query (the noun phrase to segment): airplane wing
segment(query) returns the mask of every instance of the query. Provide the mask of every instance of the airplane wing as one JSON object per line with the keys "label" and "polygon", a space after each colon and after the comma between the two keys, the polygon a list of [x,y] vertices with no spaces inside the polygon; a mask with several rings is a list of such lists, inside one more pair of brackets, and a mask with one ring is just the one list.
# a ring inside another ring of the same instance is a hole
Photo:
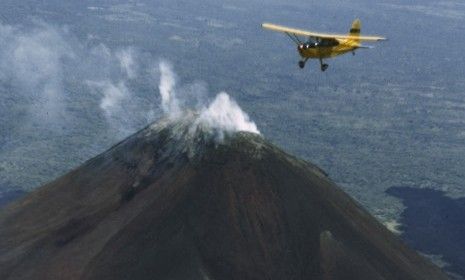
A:
{"label": "airplane wing", "polygon": [[386,38],[377,36],[352,36],[348,35],[336,34],[321,33],[292,28],[287,27],[279,25],[268,23],[262,23],[262,27],[269,30],[292,34],[303,36],[313,37],[317,38],[334,39],[356,39],[362,41],[377,41],[386,40]]}

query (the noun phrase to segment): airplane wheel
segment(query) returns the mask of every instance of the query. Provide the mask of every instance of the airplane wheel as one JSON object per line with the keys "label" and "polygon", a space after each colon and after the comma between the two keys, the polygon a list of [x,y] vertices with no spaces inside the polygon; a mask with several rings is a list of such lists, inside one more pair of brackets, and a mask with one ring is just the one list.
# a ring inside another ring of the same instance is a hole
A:
{"label": "airplane wheel", "polygon": [[321,71],[323,71],[328,70],[326,69],[330,66],[327,64],[322,64],[321,67]]}
{"label": "airplane wheel", "polygon": [[299,61],[298,64],[301,69],[303,69],[305,66],[305,62],[303,61]]}

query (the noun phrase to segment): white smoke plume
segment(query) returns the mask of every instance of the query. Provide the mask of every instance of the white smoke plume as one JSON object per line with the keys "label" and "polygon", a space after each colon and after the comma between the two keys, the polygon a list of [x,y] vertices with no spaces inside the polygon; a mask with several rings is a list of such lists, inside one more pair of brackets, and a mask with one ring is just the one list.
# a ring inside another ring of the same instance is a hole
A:
{"label": "white smoke plume", "polygon": [[[107,46],[96,36],[88,33],[87,40],[77,36],[68,28],[46,23],[38,20],[18,25],[11,25],[0,22],[0,120],[0,181],[11,181],[13,185],[31,187],[51,179],[80,161],[94,155],[111,144],[128,136],[164,115],[173,121],[183,117],[191,123],[192,131],[199,129],[208,130],[220,139],[227,133],[238,131],[247,131],[259,133],[256,126],[234,101],[224,92],[209,101],[206,83],[195,81],[186,85],[179,85],[171,66],[168,62],[157,63],[150,53],[146,53],[134,47]],[[154,86],[151,82],[156,82],[161,98],[161,106],[157,105],[158,95],[152,94]],[[48,177],[43,176],[46,172],[44,168],[57,171]],[[152,70],[155,63],[157,79],[153,79]]]}
{"label": "white smoke plume", "polygon": [[245,131],[260,134],[255,123],[251,121],[249,117],[227,93],[221,91],[209,105],[208,107],[202,110],[197,120],[197,124],[216,130],[221,134],[224,132],[228,132]]}
{"label": "white smoke plume", "polygon": [[[260,134],[256,125],[232,98],[225,92],[221,92],[209,103],[203,106],[196,114],[196,118],[192,123],[191,132],[198,129],[207,130],[214,133],[221,142],[225,134],[242,131],[250,132]],[[165,115],[174,120],[180,118],[192,108],[181,108],[181,104],[188,103],[181,101],[184,96],[178,96],[176,89],[176,80],[175,75],[170,64],[166,62],[159,63],[160,77],[159,91],[161,99],[161,105]]]}
{"label": "white smoke plume", "polygon": [[137,74],[137,70],[136,66],[137,66],[134,56],[134,52],[136,52],[131,48],[126,48],[128,49],[123,49],[116,52],[115,55],[116,57],[119,61],[121,70],[122,70],[129,79],[133,79],[136,78]]}
{"label": "white smoke plume", "polygon": [[124,83],[120,82],[117,86],[111,83],[103,83],[96,84],[103,88],[103,97],[100,104],[100,108],[107,114],[111,115],[115,109],[121,107],[123,101],[129,97],[128,91]]}
{"label": "white smoke plume", "polygon": [[98,73],[91,79],[86,80],[86,84],[92,91],[96,95],[100,98],[99,107],[111,129],[113,135],[120,139],[126,137],[137,130],[142,125],[149,121],[146,117],[147,113],[144,112],[148,109],[143,106],[143,100],[131,89],[129,85],[133,80],[137,78],[137,71],[139,67],[137,52],[132,48],[117,49],[115,52],[103,44],[99,44],[90,50],[91,59],[88,65],[98,64],[100,69]]}
{"label": "white smoke plume", "polygon": [[112,128],[113,132],[118,134],[123,137],[133,133],[134,126],[131,119],[128,115],[128,111],[126,107],[130,102],[133,95],[127,87],[124,81],[120,81],[116,83],[106,80],[108,81],[87,81],[87,85],[95,91],[102,95],[100,100],[99,107],[102,111],[108,124]]}
{"label": "white smoke plume", "polygon": [[179,106],[179,102],[176,96],[175,88],[176,84],[176,80],[175,75],[170,64],[164,61],[159,63],[160,76],[159,91],[161,99],[161,106],[164,112],[168,117],[173,118],[179,117],[181,111]]}
{"label": "white smoke plume", "polygon": [[26,29],[16,26],[4,25],[0,23],[0,83],[4,84],[7,83],[15,89],[21,98],[28,98],[29,103],[28,114],[31,119],[38,120],[48,128],[66,119],[63,89],[63,66],[61,61],[68,59],[72,59],[75,55],[72,48],[64,38],[69,32],[64,28],[59,29],[42,22],[35,22],[35,26],[31,29]]}

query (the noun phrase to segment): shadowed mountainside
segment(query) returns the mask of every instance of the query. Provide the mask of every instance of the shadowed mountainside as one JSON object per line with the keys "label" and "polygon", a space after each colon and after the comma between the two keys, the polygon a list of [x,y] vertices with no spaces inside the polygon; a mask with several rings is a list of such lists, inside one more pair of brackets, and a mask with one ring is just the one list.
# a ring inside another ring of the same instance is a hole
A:
{"label": "shadowed mountainside", "polygon": [[236,133],[229,136],[219,145],[213,140],[215,136],[203,131],[192,132],[187,124],[162,122],[143,130],[72,171],[8,206],[0,214],[0,279],[253,279],[447,279],[439,269],[407,247],[327,178],[324,172],[315,166],[286,154],[257,135],[249,133]]}
{"label": "shadowed mountainside", "polygon": [[[24,196],[27,192],[17,189],[11,189],[13,190],[8,190],[0,193],[0,209],[9,203],[13,202],[15,200],[20,198]],[[0,184],[0,189],[2,189],[1,186]],[[5,189],[7,188],[2,188]]]}

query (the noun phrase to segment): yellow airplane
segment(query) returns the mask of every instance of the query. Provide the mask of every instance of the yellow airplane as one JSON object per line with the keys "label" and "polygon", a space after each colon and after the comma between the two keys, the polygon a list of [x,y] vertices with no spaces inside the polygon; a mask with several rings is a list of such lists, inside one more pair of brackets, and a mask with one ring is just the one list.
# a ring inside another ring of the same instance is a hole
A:
{"label": "yellow airplane", "polygon": [[[360,45],[362,41],[367,41],[372,42],[386,40],[386,38],[377,36],[360,36],[361,24],[361,20],[357,19],[353,21],[349,34],[348,35],[332,34],[314,32],[303,30],[267,23],[262,24],[262,28],[285,33],[297,44],[297,49],[302,59],[298,64],[300,68],[304,68],[306,62],[310,59],[319,59],[322,72],[328,68],[328,64],[323,63],[323,59],[338,56],[350,52],[355,56],[355,50],[361,48],[372,48],[369,46]],[[304,36],[308,38],[306,41],[302,41],[298,36]]]}

